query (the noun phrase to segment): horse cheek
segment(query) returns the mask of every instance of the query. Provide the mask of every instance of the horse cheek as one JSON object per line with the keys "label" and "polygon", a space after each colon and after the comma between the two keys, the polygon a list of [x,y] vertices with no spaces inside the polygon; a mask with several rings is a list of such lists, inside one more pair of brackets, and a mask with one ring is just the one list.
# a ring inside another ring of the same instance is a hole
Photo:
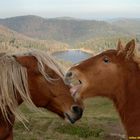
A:
{"label": "horse cheek", "polygon": [[116,65],[117,64],[110,63],[112,64],[104,65],[100,65],[100,67],[98,67],[98,76],[96,75],[95,77],[97,78],[94,78],[93,86],[94,86],[98,89],[97,93],[98,92],[102,94],[107,94],[113,91],[117,85],[118,77],[118,69]]}

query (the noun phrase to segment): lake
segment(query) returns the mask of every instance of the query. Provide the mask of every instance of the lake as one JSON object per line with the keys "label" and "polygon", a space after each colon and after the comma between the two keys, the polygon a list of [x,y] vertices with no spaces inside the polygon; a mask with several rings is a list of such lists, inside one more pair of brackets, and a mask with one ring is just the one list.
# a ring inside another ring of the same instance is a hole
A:
{"label": "lake", "polygon": [[77,63],[86,59],[92,56],[92,54],[87,53],[80,50],[67,50],[69,51],[56,52],[52,54],[54,57],[62,60],[69,61],[73,63]]}

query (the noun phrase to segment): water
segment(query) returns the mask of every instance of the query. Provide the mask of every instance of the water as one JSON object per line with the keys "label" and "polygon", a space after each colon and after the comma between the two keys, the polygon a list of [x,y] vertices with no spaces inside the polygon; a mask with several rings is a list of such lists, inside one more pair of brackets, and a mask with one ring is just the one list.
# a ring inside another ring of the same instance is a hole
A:
{"label": "water", "polygon": [[92,56],[93,55],[79,50],[67,50],[69,51],[65,51],[53,53],[53,55],[54,57],[62,60],[69,61],[73,63],[77,63],[86,59]]}

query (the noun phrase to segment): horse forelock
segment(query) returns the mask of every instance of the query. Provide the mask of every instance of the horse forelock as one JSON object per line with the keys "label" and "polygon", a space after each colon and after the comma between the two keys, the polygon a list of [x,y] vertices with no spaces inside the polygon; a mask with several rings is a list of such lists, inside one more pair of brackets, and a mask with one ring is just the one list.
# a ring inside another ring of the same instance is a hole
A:
{"label": "horse forelock", "polygon": [[30,55],[34,56],[37,60],[38,64],[38,68],[40,72],[45,78],[46,80],[51,82],[56,80],[58,79],[53,79],[46,73],[45,69],[45,65],[56,72],[63,80],[64,78],[64,73],[60,67],[60,63],[59,65],[57,61],[48,54],[44,52],[37,50],[32,50],[30,53]]}

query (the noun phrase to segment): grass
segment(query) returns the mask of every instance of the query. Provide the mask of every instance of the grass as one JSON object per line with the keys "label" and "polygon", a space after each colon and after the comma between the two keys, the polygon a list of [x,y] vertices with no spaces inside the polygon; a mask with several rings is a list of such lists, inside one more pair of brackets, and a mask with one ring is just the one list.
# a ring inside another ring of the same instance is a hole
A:
{"label": "grass", "polygon": [[104,98],[94,98],[96,99],[92,99],[85,101],[85,109],[84,114],[81,120],[77,121],[77,123],[73,124],[69,124],[67,123],[56,115],[46,110],[44,114],[39,112],[33,112],[29,110],[23,105],[20,108],[24,113],[27,117],[29,121],[28,125],[27,123],[28,131],[20,122],[16,121],[14,128],[14,140],[66,140],[121,140],[121,137],[111,136],[112,133],[119,134],[123,134],[123,130],[120,123],[120,120],[117,113],[112,104],[113,103]]}
{"label": "grass", "polygon": [[99,137],[100,135],[103,131],[103,130],[99,128],[93,129],[92,129],[88,126],[77,126],[77,125],[73,127],[72,125],[66,125],[62,127],[60,126],[56,128],[56,131],[61,133],[62,134],[77,135],[77,136],[82,138],[95,137]]}

